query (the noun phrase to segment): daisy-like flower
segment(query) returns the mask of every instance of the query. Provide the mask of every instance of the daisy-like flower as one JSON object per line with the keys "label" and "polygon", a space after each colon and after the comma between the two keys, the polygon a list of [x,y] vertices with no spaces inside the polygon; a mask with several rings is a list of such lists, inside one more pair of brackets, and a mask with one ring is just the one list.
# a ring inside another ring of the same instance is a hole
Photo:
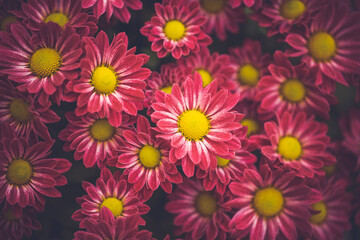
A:
{"label": "daisy-like flower", "polygon": [[22,136],[28,138],[31,133],[35,133],[38,137],[39,136],[45,140],[51,139],[47,128],[45,123],[53,123],[59,121],[60,119],[56,114],[56,113],[49,109],[50,107],[50,101],[48,106],[43,106],[39,104],[37,100],[35,100],[33,96],[22,93],[16,90],[12,85],[6,81],[0,81],[1,84],[0,89],[0,123],[5,123],[10,125],[16,132],[18,136]]}
{"label": "daisy-like flower", "polygon": [[206,18],[199,16],[199,7],[197,3],[188,4],[183,0],[163,0],[163,4],[155,3],[155,7],[156,15],[150,19],[151,21],[146,22],[144,27],[139,30],[144,36],[148,37],[148,40],[152,42],[151,49],[152,51],[157,52],[158,58],[163,58],[170,52],[174,58],[178,59],[183,55],[189,55],[190,51],[195,53],[199,51],[201,46],[206,46],[212,43],[211,38],[203,32],[202,27],[206,23]]}
{"label": "daisy-like flower", "polygon": [[[282,115],[284,111],[295,112],[303,111],[309,114],[316,114],[326,119],[329,118],[330,107],[329,102],[336,102],[336,98],[330,94],[324,95],[315,84],[316,74],[312,71],[308,71],[307,67],[303,64],[294,67],[285,55],[280,51],[276,51],[274,55],[275,64],[269,65],[270,75],[262,77],[258,85],[258,90],[255,100],[261,101],[260,108],[257,110],[262,113],[278,113],[278,115]],[[327,100],[328,97],[330,101]]]}
{"label": "daisy-like flower", "polygon": [[3,240],[18,240],[23,239],[23,235],[27,236],[31,236],[33,230],[37,231],[41,229],[41,225],[35,218],[35,214],[33,209],[29,208],[22,208],[16,204],[12,206],[7,203],[6,202],[3,208],[0,213],[0,234]]}
{"label": "daisy-like flower", "polygon": [[11,33],[4,32],[0,32],[1,45],[0,54],[5,57],[0,58],[0,64],[1,68],[0,73],[9,74],[8,78],[20,84],[17,89],[33,94],[37,94],[42,105],[46,105],[50,95],[55,99],[58,105],[62,97],[62,92],[61,85],[66,81],[72,80],[78,77],[77,69],[79,65],[78,61],[82,51],[79,46],[80,42],[80,36],[74,32],[74,29],[69,26],[63,30],[60,26],[52,22],[39,24],[39,32],[33,36],[24,25],[17,23],[11,24]]}
{"label": "daisy-like flower", "polygon": [[5,200],[11,205],[17,204],[23,208],[27,206],[33,206],[38,211],[43,209],[45,202],[43,195],[50,197],[61,197],[61,193],[54,187],[64,185],[68,182],[62,174],[70,169],[71,164],[68,160],[60,158],[48,158],[49,151],[54,141],[40,142],[30,146],[26,138],[4,138],[2,140],[3,148],[0,152],[0,200]]}
{"label": "daisy-like flower", "polygon": [[308,221],[311,215],[310,210],[310,205],[317,202],[321,199],[320,193],[316,190],[307,186],[301,178],[295,176],[294,172],[287,172],[283,169],[272,171],[267,164],[262,164],[260,168],[259,172],[249,169],[245,169],[242,182],[236,181],[230,183],[229,187],[234,196],[226,205],[235,208],[236,212],[230,222],[230,227],[234,227],[239,231],[239,235],[245,235],[250,232],[250,240],[274,240],[281,236],[284,239],[297,239],[298,233],[298,228],[301,232],[305,232],[310,229]]}
{"label": "daisy-like flower", "polygon": [[224,206],[224,196],[212,191],[205,191],[199,180],[184,179],[183,183],[178,185],[176,190],[169,197],[169,201],[165,204],[165,209],[169,212],[176,215],[174,221],[174,225],[178,227],[177,231],[177,235],[184,233],[186,234],[185,239],[192,239],[196,240],[204,238],[210,240],[218,239],[222,240],[226,239],[226,232],[228,232],[228,226],[230,219],[227,212],[229,212],[230,208]]}
{"label": "daisy-like flower", "polygon": [[[80,221],[80,228],[85,228],[85,220],[89,220],[99,221],[101,218],[100,213],[103,207],[109,208],[115,218],[127,218],[134,215],[142,214],[146,214],[150,209],[147,205],[143,204],[143,200],[139,198],[137,193],[130,187],[126,180],[122,177],[120,172],[115,172],[113,176],[108,168],[102,168],[101,175],[96,182],[96,186],[86,181],[83,182],[83,188],[88,194],[76,199],[77,203],[81,205],[81,209],[77,210],[71,217],[76,221]],[[144,221],[140,217],[139,224],[144,224]]]}
{"label": "daisy-like flower", "polygon": [[258,22],[260,26],[264,27],[268,27],[267,35],[272,36],[278,33],[285,34],[291,30],[293,26],[301,26],[307,28],[310,20],[318,10],[324,6],[328,2],[321,0],[275,0],[270,3],[264,3],[261,13],[256,13],[250,16],[252,19]]}
{"label": "daisy-like flower", "polygon": [[224,88],[230,90],[234,89],[235,85],[229,80],[232,76],[234,72],[233,67],[229,66],[230,60],[228,55],[224,54],[220,54],[216,52],[211,54],[207,47],[201,48],[199,53],[193,54],[189,56],[178,60],[178,65],[184,67],[187,74],[193,74],[195,71],[199,73],[202,79],[203,83],[203,88],[209,84],[214,80],[216,80],[218,84],[219,88]]}
{"label": "daisy-like flower", "polygon": [[287,49],[286,54],[291,57],[302,57],[302,61],[309,67],[318,70],[316,81],[317,85],[321,85],[324,81],[330,81],[334,80],[347,86],[348,84],[344,77],[344,73],[358,73],[360,69],[360,47],[360,35],[356,33],[360,32],[360,26],[358,23],[358,12],[350,12],[349,7],[339,1],[331,1],[314,16],[310,26],[310,30],[301,35],[297,33],[290,33],[285,40],[293,49]]}
{"label": "daisy-like flower", "polygon": [[230,110],[235,106],[239,99],[238,95],[229,93],[226,89],[217,90],[217,84],[215,80],[203,89],[200,74],[196,73],[194,80],[189,76],[184,84],[184,89],[183,93],[178,85],[174,84],[171,94],[166,94],[163,100],[159,99],[151,105],[155,111],[151,116],[153,122],[157,124],[160,134],[156,135],[171,142],[171,149],[169,155],[170,162],[174,163],[180,160],[185,175],[189,177],[193,176],[195,165],[199,165],[202,169],[215,168],[217,164],[216,156],[227,156],[232,150],[240,148],[240,143],[234,132],[241,128],[241,124],[234,121],[240,114]]}
{"label": "daisy-like flower", "polygon": [[58,137],[65,142],[63,149],[66,151],[70,151],[75,150],[74,159],[77,160],[83,159],[84,167],[92,167],[96,162],[99,168],[104,168],[107,159],[113,156],[114,151],[119,148],[122,141],[121,140],[124,128],[118,127],[114,127],[110,124],[108,119],[99,117],[98,114],[91,114],[91,113],[78,117],[73,112],[69,112],[65,114],[69,123],[66,128],[59,133]]}
{"label": "daisy-like flower", "polygon": [[19,0],[15,0],[13,1],[7,1],[4,3],[0,2],[1,7],[0,12],[0,30],[3,31],[9,31],[10,29],[10,25],[15,22],[16,22],[17,19],[16,18],[11,12],[14,10],[18,9],[20,5],[20,1]]}
{"label": "daisy-like flower", "polygon": [[238,33],[239,29],[239,24],[246,20],[245,15],[242,8],[238,7],[234,8],[230,1],[224,0],[186,0],[189,2],[198,2],[200,5],[200,15],[206,17],[207,20],[204,27],[206,33],[210,34],[214,31],[219,39],[223,41],[226,39],[226,30],[234,34]]}
{"label": "daisy-like flower", "polygon": [[81,71],[81,78],[71,82],[67,85],[68,89],[78,93],[76,115],[83,115],[87,113],[98,113],[101,118],[107,118],[112,126],[117,127],[121,125],[122,115],[122,110],[131,115],[136,115],[138,109],[145,97],[143,90],[146,85],[145,80],[151,73],[150,69],[141,68],[148,60],[148,56],[144,54],[134,55],[135,47],[127,51],[128,43],[128,39],[125,33],[120,33],[115,36],[109,47],[109,40],[105,32],[101,31],[95,39],[87,37],[83,38],[86,56],[80,61]]}
{"label": "daisy-like flower", "polygon": [[47,0],[30,0],[26,3],[23,3],[20,11],[14,11],[14,14],[20,19],[24,20],[24,24],[30,29],[35,31],[39,31],[39,24],[42,22],[48,23],[47,22],[51,21],[59,25],[64,28],[68,25],[72,26],[76,31],[76,32],[82,36],[94,35],[98,28],[96,24],[96,19],[82,11],[80,2],[77,0],[61,0],[57,1]]}
{"label": "daisy-like flower", "polygon": [[81,6],[86,9],[92,7],[92,10],[96,18],[99,19],[99,17],[105,13],[106,19],[109,23],[109,21],[112,15],[121,21],[125,23],[128,23],[131,17],[131,15],[128,9],[129,8],[135,10],[141,10],[142,8],[142,2],[139,0],[118,0],[114,1],[102,0],[81,0]]}
{"label": "daisy-like flower", "polygon": [[182,178],[174,163],[170,163],[169,158],[169,151],[170,147],[167,141],[157,138],[156,137],[157,132],[151,128],[149,121],[143,116],[139,115],[137,121],[137,130],[123,130],[123,136],[124,140],[122,145],[116,149],[118,156],[108,161],[108,164],[120,168],[124,168],[125,170],[123,174],[127,176],[127,181],[133,185],[136,191],[144,190],[151,193],[161,186],[164,191],[171,194],[172,188],[172,182],[177,184],[182,182]]}
{"label": "daisy-like flower", "polygon": [[359,146],[360,142],[360,111],[355,109],[350,109],[348,119],[344,118],[340,120],[340,125],[343,135],[344,138],[342,143],[343,147],[350,151],[352,153],[357,157],[357,168],[359,168],[360,166],[360,150],[358,146]]}
{"label": "daisy-like flower", "polygon": [[351,203],[352,195],[345,192],[347,185],[346,179],[335,180],[334,178],[329,179],[329,180],[324,177],[320,177],[318,180],[318,188],[322,196],[321,200],[312,204],[312,209],[316,211],[310,218],[311,228],[311,239],[331,240],[342,239],[344,231],[351,229],[350,219],[352,207]]}
{"label": "daisy-like flower", "polygon": [[257,91],[257,85],[260,79],[269,73],[267,68],[270,63],[270,54],[263,54],[261,48],[260,42],[247,39],[244,42],[242,47],[231,48],[229,52],[230,56],[231,64],[234,69],[234,74],[232,78],[237,85],[236,91],[241,94],[241,98],[245,98],[253,100]]}
{"label": "daisy-like flower", "polygon": [[326,146],[330,143],[330,138],[326,135],[327,131],[327,124],[316,122],[313,117],[307,118],[306,114],[303,112],[292,114],[285,112],[282,116],[278,116],[278,124],[272,121],[265,123],[265,131],[271,142],[271,146],[264,146],[260,149],[264,155],[269,158],[272,163],[278,160],[284,167],[295,171],[298,176],[313,178],[315,174],[324,175],[323,165],[333,165],[336,161],[335,157],[326,151]]}

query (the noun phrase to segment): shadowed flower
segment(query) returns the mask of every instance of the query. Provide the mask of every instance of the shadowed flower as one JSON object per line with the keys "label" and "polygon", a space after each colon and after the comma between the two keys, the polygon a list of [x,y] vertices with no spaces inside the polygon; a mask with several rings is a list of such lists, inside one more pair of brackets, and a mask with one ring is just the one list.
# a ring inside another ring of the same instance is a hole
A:
{"label": "shadowed flower", "polygon": [[[251,7],[256,8],[256,9],[262,6],[262,4],[263,0],[230,0],[230,5],[231,3],[232,8],[235,8],[241,5],[242,2],[245,6],[250,8]],[[213,0],[215,1],[217,0]]]}

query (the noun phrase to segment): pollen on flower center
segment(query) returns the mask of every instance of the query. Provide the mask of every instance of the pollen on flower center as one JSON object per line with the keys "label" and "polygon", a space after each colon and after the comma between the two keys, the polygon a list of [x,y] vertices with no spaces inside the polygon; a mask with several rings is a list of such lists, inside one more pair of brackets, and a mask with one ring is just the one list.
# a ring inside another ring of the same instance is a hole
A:
{"label": "pollen on flower center", "polygon": [[56,23],[62,27],[64,27],[69,20],[67,16],[65,14],[58,12],[54,12],[56,13],[53,13],[49,15],[45,18],[44,22],[47,23],[50,21],[54,22],[55,23]]}
{"label": "pollen on flower center", "polygon": [[200,4],[201,6],[206,12],[211,13],[217,13],[223,10],[225,6],[226,2],[227,1],[221,0],[200,0]]}
{"label": "pollen on flower center", "polygon": [[28,109],[29,107],[29,105],[24,99],[16,98],[10,102],[9,112],[10,110],[11,117],[12,117],[18,122],[22,123],[26,123],[30,120],[32,115]]}
{"label": "pollen on flower center", "polygon": [[165,25],[164,30],[165,36],[169,39],[177,41],[181,39],[185,36],[186,30],[186,29],[185,25],[181,22],[177,20],[169,20]]}
{"label": "pollen on flower center", "polygon": [[115,73],[111,68],[104,66],[100,66],[96,67],[92,74],[91,79],[91,85],[95,88],[98,93],[103,94],[108,94],[114,91],[117,86],[118,82],[117,77]]}
{"label": "pollen on flower center", "polygon": [[213,78],[209,72],[210,71],[208,71],[204,69],[200,69],[196,70],[200,75],[202,79],[203,85],[203,87],[207,86],[209,84],[213,81]]}
{"label": "pollen on flower center", "polygon": [[220,167],[224,167],[228,165],[230,161],[230,160],[222,158],[217,156],[217,166]]}
{"label": "pollen on flower center", "polygon": [[113,137],[115,130],[115,128],[111,125],[110,124],[107,119],[99,119],[92,124],[90,128],[90,132],[93,138],[99,141],[104,141],[108,140]]}
{"label": "pollen on flower center", "polygon": [[139,159],[142,165],[148,168],[154,168],[158,166],[160,162],[161,156],[160,151],[157,149],[149,145],[144,145],[146,146],[142,147],[139,153]]}
{"label": "pollen on flower center", "polygon": [[313,34],[308,41],[308,49],[311,56],[317,61],[318,61],[322,62],[331,60],[331,58],[335,56],[337,49],[336,43],[334,38],[329,34],[325,32],[318,32],[314,34]]}
{"label": "pollen on flower center", "polygon": [[283,2],[280,7],[280,15],[285,18],[290,20],[294,20],[302,16],[306,9],[306,7],[304,3],[302,1],[298,0],[289,0]]}
{"label": "pollen on flower center", "polygon": [[169,86],[165,87],[161,89],[160,90],[166,93],[171,94],[172,88],[172,86]]}
{"label": "pollen on flower center", "polygon": [[208,132],[210,128],[210,124],[208,118],[201,112],[197,110],[190,110],[183,113],[179,116],[178,123],[179,130],[186,139],[190,141],[194,141],[201,140]]}
{"label": "pollen on flower center", "polygon": [[6,176],[10,183],[17,185],[21,185],[25,184],[29,182],[31,178],[33,173],[32,168],[29,162],[22,159],[14,159],[9,165],[6,174]]}
{"label": "pollen on flower center", "polygon": [[106,198],[102,203],[100,207],[101,210],[104,206],[106,207],[111,211],[115,218],[116,217],[121,216],[123,209],[123,205],[122,201],[116,198],[110,197],[111,198]]}
{"label": "pollen on flower center", "polygon": [[282,193],[278,190],[272,187],[268,187],[268,188],[261,189],[256,192],[254,197],[253,200],[253,206],[258,214],[265,217],[272,217],[279,213],[282,209],[283,208],[284,200]]}
{"label": "pollen on flower center", "polygon": [[217,203],[216,199],[211,193],[207,192],[204,191],[199,193],[195,200],[195,206],[197,211],[201,216],[206,217],[210,217],[216,212],[217,208]]}
{"label": "pollen on flower center", "polygon": [[256,133],[259,129],[259,125],[257,121],[253,119],[249,118],[244,118],[241,122],[242,125],[247,127],[247,135],[248,137],[252,134]]}
{"label": "pollen on flower center", "polygon": [[246,64],[239,68],[237,75],[238,80],[242,85],[246,85],[252,87],[256,86],[259,80],[259,72],[255,67],[250,64]]}
{"label": "pollen on flower center", "polygon": [[311,216],[310,221],[312,223],[318,225],[322,224],[325,220],[327,216],[327,207],[323,200],[314,204],[312,204],[312,208],[317,211],[321,211],[320,212]]}
{"label": "pollen on flower center", "polygon": [[284,158],[289,161],[296,160],[301,156],[302,152],[302,148],[301,144],[298,139],[292,136],[284,136],[286,137],[282,137],[279,141],[278,148],[278,153]]}
{"label": "pollen on flower center", "polygon": [[48,77],[56,73],[60,67],[62,62],[61,56],[59,54],[55,49],[49,48],[40,48],[31,56],[30,61],[30,68],[32,71],[36,76],[41,78]]}
{"label": "pollen on flower center", "polygon": [[289,79],[291,80],[288,80],[282,85],[280,89],[280,93],[285,99],[286,100],[290,102],[300,102],[305,99],[306,93],[306,89],[303,83],[298,80],[294,79]]}

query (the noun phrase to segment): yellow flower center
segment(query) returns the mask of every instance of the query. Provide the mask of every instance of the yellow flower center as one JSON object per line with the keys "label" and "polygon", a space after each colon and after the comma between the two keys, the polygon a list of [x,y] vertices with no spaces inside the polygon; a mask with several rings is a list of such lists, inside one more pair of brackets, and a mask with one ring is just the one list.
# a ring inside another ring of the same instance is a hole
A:
{"label": "yellow flower center", "polygon": [[92,74],[91,81],[91,85],[95,88],[98,93],[103,94],[108,94],[114,91],[117,86],[118,82],[117,77],[115,73],[111,68],[103,66],[98,66],[100,67],[96,67]]}
{"label": "yellow flower center", "polygon": [[237,76],[238,80],[242,85],[246,85],[252,87],[256,86],[259,80],[259,71],[254,67],[250,64],[245,64],[245,65],[241,67],[238,71]]}
{"label": "yellow flower center", "polygon": [[182,134],[187,140],[192,141],[201,140],[208,132],[210,128],[210,123],[207,117],[201,112],[197,110],[190,110],[181,114],[178,119],[178,124],[179,130]]}
{"label": "yellow flower center", "polygon": [[284,136],[286,137],[282,137],[279,141],[278,148],[278,153],[284,158],[289,161],[296,160],[302,155],[302,148],[301,144],[298,139],[292,136]]}
{"label": "yellow flower center", "polygon": [[259,130],[259,126],[257,121],[253,119],[249,118],[244,118],[241,122],[242,125],[247,127],[247,135],[248,137],[253,134],[257,132]]}
{"label": "yellow flower center", "polygon": [[230,160],[222,158],[217,156],[217,166],[220,167],[224,167],[228,165],[230,161]]}
{"label": "yellow flower center", "polygon": [[31,56],[30,61],[30,68],[35,75],[40,78],[48,77],[56,73],[60,67],[62,63],[62,60],[59,54],[55,49],[49,48],[42,48],[40,49],[39,49]]}
{"label": "yellow flower center", "polygon": [[11,208],[8,208],[5,212],[1,214],[6,220],[11,221],[19,219],[16,217],[15,216]]}
{"label": "yellow flower center", "polygon": [[203,84],[203,87],[207,86],[209,84],[213,81],[213,77],[211,75],[207,70],[203,69],[200,69],[196,70],[201,76]]}
{"label": "yellow flower center", "polygon": [[157,149],[149,145],[145,145],[144,148],[143,146],[139,152],[139,158],[142,165],[148,168],[154,168],[158,166],[160,162],[161,156],[160,151]]}
{"label": "yellow flower center", "polygon": [[327,215],[327,207],[324,202],[325,201],[321,201],[311,205],[314,210],[321,211],[317,214],[315,214],[311,216],[310,221],[312,223],[318,225],[322,224],[326,219]]}
{"label": "yellow flower center", "polygon": [[115,218],[116,217],[121,216],[123,209],[123,205],[122,201],[116,198],[110,197],[111,198],[106,198],[102,203],[100,207],[101,210],[104,206],[106,207],[111,211]]}
{"label": "yellow flower center", "polygon": [[18,122],[23,123],[28,123],[32,116],[29,110],[28,111],[29,105],[24,99],[16,98],[10,102],[10,105],[9,110],[12,117],[13,118]]}
{"label": "yellow flower center", "polygon": [[253,205],[258,214],[264,217],[272,217],[279,213],[282,209],[283,208],[284,200],[282,193],[278,190],[272,187],[268,187],[268,188],[261,189],[256,192],[254,197],[253,200]]}
{"label": "yellow flower center", "polygon": [[7,178],[11,184],[20,185],[21,185],[25,184],[29,182],[31,178],[33,173],[32,168],[29,162],[22,159],[16,159],[11,162],[8,167],[6,174]]}
{"label": "yellow flower center", "polygon": [[333,175],[334,171],[335,173],[336,168],[335,164],[333,165],[331,165],[323,166],[323,170],[325,171],[326,176],[330,176]]}
{"label": "yellow flower center", "polygon": [[331,60],[331,58],[335,56],[336,54],[337,49],[335,39],[329,34],[325,32],[318,32],[314,34],[313,34],[308,41],[308,49],[311,56],[317,61],[323,62]]}
{"label": "yellow flower center", "polygon": [[216,212],[217,208],[217,201],[215,197],[209,192],[207,192],[203,191],[205,192],[200,192],[198,196],[196,197],[195,202],[195,206],[198,213],[204,217],[210,217]]}
{"label": "yellow flower center", "polygon": [[223,10],[226,4],[226,1],[224,0],[200,0],[200,4],[203,9],[207,12],[210,13],[217,13]]}
{"label": "yellow flower center", "polygon": [[45,18],[44,22],[47,23],[50,21],[54,22],[55,23],[56,23],[62,27],[64,27],[69,20],[67,16],[65,14],[58,12],[54,12],[56,13],[53,13],[49,15]]}
{"label": "yellow flower center", "polygon": [[185,25],[181,22],[177,20],[169,20],[165,25],[164,30],[165,36],[169,39],[177,41],[181,39],[185,36],[186,30],[186,29]]}
{"label": "yellow flower center", "polygon": [[306,89],[304,85],[301,81],[294,79],[290,79],[292,80],[288,80],[281,86],[280,91],[280,93],[287,101],[297,103],[297,102],[301,102],[305,98],[306,94]]}
{"label": "yellow flower center", "polygon": [[298,0],[289,0],[283,2],[280,7],[280,15],[285,18],[290,20],[294,20],[302,16],[306,9],[306,7],[304,3],[302,1]]}
{"label": "yellow flower center", "polygon": [[107,119],[99,119],[92,124],[90,128],[90,132],[93,138],[99,141],[106,141],[113,137],[115,130],[115,128],[109,123]]}
{"label": "yellow flower center", "polygon": [[160,90],[168,94],[171,94],[172,88],[172,86],[169,86],[165,87],[161,89]]}
{"label": "yellow flower center", "polygon": [[16,17],[11,15],[12,16],[8,16],[3,19],[1,23],[1,31],[5,31],[7,30],[6,28],[9,23],[12,23],[16,21],[17,20]]}

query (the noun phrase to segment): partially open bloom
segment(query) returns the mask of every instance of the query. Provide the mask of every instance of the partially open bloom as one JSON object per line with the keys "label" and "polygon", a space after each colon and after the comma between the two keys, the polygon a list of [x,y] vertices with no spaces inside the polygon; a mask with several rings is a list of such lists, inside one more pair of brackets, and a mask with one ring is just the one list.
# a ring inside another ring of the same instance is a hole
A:
{"label": "partially open bloom", "polygon": [[5,200],[11,205],[17,204],[23,208],[27,206],[32,206],[38,211],[43,209],[45,202],[43,195],[51,197],[61,197],[61,193],[54,187],[64,185],[68,182],[62,174],[70,169],[71,164],[68,160],[60,158],[48,158],[53,141],[40,142],[31,146],[25,138],[13,138],[11,139],[5,138],[1,140],[4,147],[0,154],[0,200]]}
{"label": "partially open bloom", "polygon": [[77,69],[79,66],[79,59],[82,51],[79,46],[80,42],[80,36],[73,31],[75,30],[68,25],[64,30],[58,25],[52,22],[46,24],[42,22],[39,26],[39,32],[34,35],[26,27],[19,23],[11,24],[11,33],[4,32],[0,32],[1,45],[0,54],[5,57],[0,58],[1,73],[9,74],[8,78],[19,83],[18,89],[25,92],[38,95],[39,101],[43,106],[47,104],[50,95],[58,105],[61,102],[63,90],[62,86],[65,81],[69,81],[78,77]]}
{"label": "partially open bloom", "polygon": [[142,67],[148,60],[148,56],[144,54],[135,55],[135,47],[127,51],[128,43],[128,39],[125,33],[120,33],[114,36],[112,43],[109,45],[109,40],[105,32],[101,31],[96,38],[83,37],[86,56],[80,61],[81,71],[81,78],[71,82],[67,86],[69,89],[79,94],[77,101],[77,108],[75,111],[76,115],[83,115],[87,113],[98,113],[101,118],[107,118],[112,126],[116,127],[120,126],[122,118],[122,110],[131,115],[136,115],[138,108],[142,107],[142,102],[145,97],[143,89],[145,88],[146,84],[144,80],[151,74],[150,70]]}
{"label": "partially open bloom", "polygon": [[310,205],[320,200],[321,197],[318,191],[307,186],[301,178],[295,176],[294,172],[288,172],[283,169],[272,171],[267,164],[262,164],[260,168],[259,172],[249,169],[245,169],[242,181],[235,181],[230,184],[229,187],[234,196],[226,205],[233,208],[237,211],[230,222],[230,226],[240,231],[238,235],[245,235],[250,234],[250,240],[274,240],[283,237],[280,239],[297,239],[298,231],[305,232],[310,229],[309,223],[307,222],[311,215],[310,210]]}
{"label": "partially open bloom", "polygon": [[[90,220],[99,221],[101,217],[100,213],[103,207],[109,208],[115,218],[127,218],[134,215],[145,214],[150,210],[147,205],[143,204],[143,200],[140,200],[137,193],[130,187],[126,180],[122,178],[120,172],[115,172],[113,176],[108,168],[102,168],[101,175],[96,182],[96,186],[86,181],[83,182],[83,188],[88,193],[80,198],[77,198],[77,202],[81,205],[81,209],[77,210],[71,217],[76,221],[80,221],[80,228],[84,228],[86,220]],[[138,224],[144,224],[144,220],[140,219]]]}
{"label": "partially open bloom", "polygon": [[148,37],[149,41],[153,42],[151,46],[151,50],[158,53],[157,54],[160,59],[164,57],[170,52],[174,58],[178,59],[183,55],[189,55],[190,52],[197,52],[200,50],[200,46],[206,46],[212,43],[211,38],[203,32],[202,27],[206,21],[205,17],[198,16],[199,11],[199,7],[197,3],[188,4],[183,0],[164,0],[163,4],[155,3],[156,16],[152,17],[151,21],[146,22],[144,27],[140,31],[144,36]]}
{"label": "partially open bloom", "polygon": [[151,116],[153,122],[157,124],[160,133],[158,136],[171,142],[171,149],[169,155],[170,162],[174,163],[180,160],[185,174],[190,178],[194,173],[194,166],[198,165],[205,170],[216,167],[217,164],[216,155],[225,156],[229,154],[231,150],[240,148],[240,142],[234,135],[235,131],[241,128],[241,124],[233,121],[241,114],[231,111],[238,101],[239,96],[231,93],[224,89],[217,91],[217,82],[214,81],[204,88],[200,75],[196,72],[194,80],[189,76],[184,84],[184,91],[182,92],[177,84],[174,84],[171,94],[166,94],[164,99],[159,99],[151,105],[155,111]]}
{"label": "partially open bloom", "polygon": [[312,178],[316,174],[324,175],[323,165],[333,165],[336,161],[335,157],[326,151],[326,146],[330,143],[330,138],[326,135],[327,129],[327,124],[316,122],[313,117],[307,118],[306,114],[302,112],[291,114],[288,112],[284,112],[284,114],[278,117],[278,124],[272,121],[265,123],[265,131],[271,142],[271,146],[263,146],[261,149],[262,153],[274,163],[277,159],[284,168],[294,170],[298,176]]}
{"label": "partially open bloom", "polygon": [[74,159],[77,160],[83,159],[84,167],[92,167],[96,162],[99,168],[104,168],[107,159],[113,156],[114,151],[120,146],[123,128],[118,127],[114,127],[110,124],[108,119],[99,117],[98,114],[91,114],[91,113],[78,117],[72,112],[66,113],[66,117],[69,122],[66,128],[61,131],[58,137],[65,142],[63,149],[66,151],[70,151],[75,150]]}
{"label": "partially open bloom", "polygon": [[317,85],[325,84],[328,85],[327,81],[336,81],[345,85],[349,85],[344,77],[344,73],[358,73],[360,69],[360,48],[358,47],[360,43],[360,26],[357,12],[350,12],[349,7],[344,4],[340,1],[331,1],[315,16],[310,25],[310,30],[301,35],[297,33],[290,33],[285,40],[293,49],[288,49],[286,52],[287,55],[293,57],[302,57],[302,61],[309,67],[318,71],[316,81]]}
{"label": "partially open bloom", "polygon": [[198,180],[184,179],[183,183],[178,185],[174,193],[169,196],[169,200],[165,206],[166,210],[171,213],[176,214],[174,221],[174,225],[178,227],[178,234],[186,233],[186,239],[192,239],[196,240],[204,238],[208,240],[213,240],[215,239],[226,240],[226,232],[228,232],[229,217],[227,212],[229,212],[230,208],[224,206],[224,196],[212,191],[205,191],[201,184]]}

